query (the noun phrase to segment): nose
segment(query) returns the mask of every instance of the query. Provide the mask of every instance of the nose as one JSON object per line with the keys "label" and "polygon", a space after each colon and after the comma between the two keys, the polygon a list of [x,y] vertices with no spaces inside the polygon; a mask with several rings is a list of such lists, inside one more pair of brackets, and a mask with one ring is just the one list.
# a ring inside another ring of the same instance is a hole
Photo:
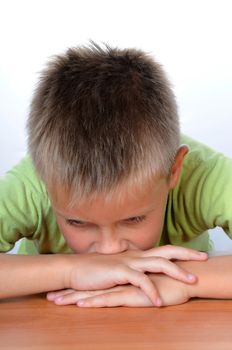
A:
{"label": "nose", "polygon": [[116,254],[128,250],[129,246],[128,245],[128,241],[124,239],[120,238],[118,234],[112,230],[106,230],[103,232],[101,232],[98,243],[97,241],[96,244],[96,252],[102,254]]}

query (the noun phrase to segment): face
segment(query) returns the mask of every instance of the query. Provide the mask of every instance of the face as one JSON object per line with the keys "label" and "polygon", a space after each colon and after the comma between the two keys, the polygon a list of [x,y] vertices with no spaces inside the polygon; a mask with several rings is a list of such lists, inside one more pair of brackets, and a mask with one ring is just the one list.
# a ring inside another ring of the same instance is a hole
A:
{"label": "face", "polygon": [[143,189],[135,189],[129,192],[126,188],[121,190],[120,201],[116,192],[109,200],[105,200],[104,195],[100,194],[91,199],[82,201],[68,210],[68,198],[60,194],[58,199],[55,201],[51,199],[58,224],[64,236],[67,243],[72,250],[77,253],[90,253],[95,252],[103,254],[114,254],[129,250],[146,250],[152,248],[160,238],[163,226],[168,195],[170,188],[174,187],[178,179],[178,174],[172,173],[169,181],[164,178],[159,178],[155,179],[151,186],[144,186]]}

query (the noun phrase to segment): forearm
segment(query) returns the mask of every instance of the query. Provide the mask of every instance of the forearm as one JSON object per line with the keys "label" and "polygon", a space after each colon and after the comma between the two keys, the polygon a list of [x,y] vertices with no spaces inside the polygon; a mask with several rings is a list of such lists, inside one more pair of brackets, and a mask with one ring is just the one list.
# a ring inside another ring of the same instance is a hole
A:
{"label": "forearm", "polygon": [[220,256],[216,257],[213,257],[204,262],[188,261],[190,262],[178,262],[179,265],[187,269],[198,277],[198,281],[192,285],[186,285],[187,290],[190,297],[208,298],[227,299],[232,299],[232,256]]}
{"label": "forearm", "polygon": [[[199,255],[198,252],[178,247],[165,247],[155,248],[145,252],[141,251],[130,251],[120,254],[107,255],[101,254],[76,254],[25,256],[0,254],[0,298],[10,297],[63,289],[70,288],[81,291],[90,290],[102,290],[123,284],[130,284],[139,287],[154,304],[157,299],[157,290],[150,279],[145,272],[149,271],[154,272],[162,271],[170,276],[162,279],[168,283],[171,281],[177,283],[177,279],[189,283],[189,276],[188,272],[181,269],[174,263],[172,263],[167,259],[177,259],[181,258],[190,259],[204,260],[205,256]],[[158,278],[157,274],[154,274],[154,278]],[[187,270],[187,265],[183,265]]]}
{"label": "forearm", "polygon": [[65,269],[67,257],[63,255],[39,255],[33,256],[0,254],[0,298],[12,297],[55,290],[66,288],[65,283]]}

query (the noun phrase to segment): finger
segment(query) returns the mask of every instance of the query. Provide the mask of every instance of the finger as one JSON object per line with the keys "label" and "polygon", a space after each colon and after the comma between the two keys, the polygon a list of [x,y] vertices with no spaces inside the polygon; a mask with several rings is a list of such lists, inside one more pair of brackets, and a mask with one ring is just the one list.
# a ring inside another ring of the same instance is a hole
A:
{"label": "finger", "polygon": [[143,256],[147,257],[152,256],[158,256],[163,257],[168,259],[185,260],[201,260],[199,261],[205,260],[208,258],[208,254],[204,252],[202,252],[192,249],[183,247],[168,245],[164,246],[151,249],[145,251]]}
{"label": "finger", "polygon": [[140,288],[148,297],[154,305],[158,307],[162,305],[162,301],[160,297],[159,293],[156,287],[147,275],[140,271],[134,270],[134,269],[124,265],[122,265],[122,271],[120,271],[120,276],[116,282],[114,283],[117,284],[127,284],[129,283],[135,286]]}
{"label": "finger", "polygon": [[48,292],[46,296],[48,297],[46,298],[50,301],[54,301],[53,300],[59,297],[61,297],[70,293],[73,292],[73,289],[64,289],[66,290],[61,290],[53,292]]}
{"label": "finger", "polygon": [[86,298],[91,296],[92,295],[90,292],[84,291],[74,291],[68,294],[64,295],[58,297],[53,300],[56,305],[68,305],[75,304],[79,301],[78,300]]}
{"label": "finger", "polygon": [[[58,296],[53,300],[56,305],[68,305],[75,304],[81,299],[89,298],[90,297],[94,297],[98,295],[106,293],[106,290],[81,291],[71,290],[71,292],[63,295]],[[111,290],[117,290],[116,288],[107,290],[107,292]]]}
{"label": "finger", "polygon": [[135,307],[144,307],[153,306],[153,305],[150,300],[142,291],[137,288],[136,287],[134,291],[131,295],[130,290],[128,294],[127,288],[125,291],[113,292],[101,294],[97,296],[79,300],[76,304],[80,307],[116,307],[120,306]]}
{"label": "finger", "polygon": [[109,293],[104,293],[97,296],[94,296],[83,299],[81,299],[77,302],[77,306],[82,307],[112,307],[123,306],[124,304],[124,302],[122,298],[122,293],[120,292],[113,292]]}
{"label": "finger", "polygon": [[138,270],[145,272],[158,273],[162,273],[167,275],[177,280],[179,280],[186,283],[195,283],[197,279],[197,277],[191,273],[190,273],[184,269],[173,262],[172,262],[167,259],[160,257],[147,257],[149,258],[139,259],[135,259],[132,263],[132,267]]}

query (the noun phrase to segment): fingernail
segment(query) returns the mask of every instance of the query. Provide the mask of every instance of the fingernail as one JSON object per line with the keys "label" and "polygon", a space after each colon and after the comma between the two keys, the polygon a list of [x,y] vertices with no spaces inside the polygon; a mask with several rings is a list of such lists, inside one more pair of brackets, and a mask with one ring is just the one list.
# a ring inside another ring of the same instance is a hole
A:
{"label": "fingernail", "polygon": [[199,255],[203,256],[207,256],[209,255],[205,252],[199,252]]}
{"label": "fingernail", "polygon": [[162,300],[159,298],[156,299],[156,304],[154,304],[158,307],[162,306]]}
{"label": "fingernail", "polygon": [[56,304],[57,303],[61,303],[63,301],[63,297],[59,297],[54,300]]}
{"label": "fingernail", "polygon": [[188,274],[187,277],[188,280],[191,281],[195,281],[196,280],[196,276],[191,274]]}
{"label": "fingernail", "polygon": [[79,300],[77,303],[78,306],[80,307],[84,306],[85,302],[84,300]]}

